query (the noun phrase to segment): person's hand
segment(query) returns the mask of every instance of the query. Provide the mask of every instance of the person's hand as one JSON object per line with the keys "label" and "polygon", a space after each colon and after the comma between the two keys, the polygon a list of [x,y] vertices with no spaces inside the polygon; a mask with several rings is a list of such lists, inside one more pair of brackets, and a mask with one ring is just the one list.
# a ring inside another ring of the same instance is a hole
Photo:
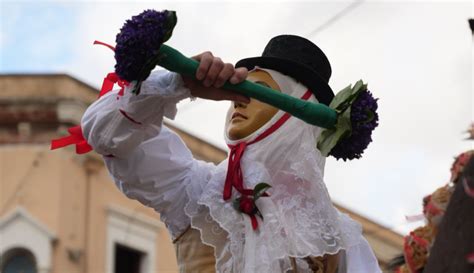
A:
{"label": "person's hand", "polygon": [[225,63],[219,58],[213,56],[211,52],[205,52],[193,57],[191,57],[200,63],[195,75],[197,79],[192,79],[191,77],[183,76],[186,87],[190,88],[192,96],[213,100],[229,100],[238,102],[249,103],[250,99],[247,97],[236,92],[224,89],[221,88],[227,80],[231,82],[229,83],[236,84],[241,82],[246,79],[248,72],[247,68],[235,68],[231,63]]}

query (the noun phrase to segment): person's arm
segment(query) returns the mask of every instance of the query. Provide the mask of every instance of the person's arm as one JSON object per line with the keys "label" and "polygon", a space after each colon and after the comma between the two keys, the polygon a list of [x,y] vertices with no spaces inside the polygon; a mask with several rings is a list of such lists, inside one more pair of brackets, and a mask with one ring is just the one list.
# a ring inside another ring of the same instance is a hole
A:
{"label": "person's arm", "polygon": [[[234,76],[240,81],[246,78],[246,71],[237,71],[226,65],[216,70],[213,60],[205,67],[205,60],[201,58],[201,67],[205,76],[200,78],[203,84],[198,81],[186,79],[186,83],[194,92],[187,88],[180,75],[164,71],[153,72],[147,80],[142,83],[140,94],[136,95],[129,92],[130,88],[126,89],[122,97],[118,96],[116,92],[111,92],[102,97],[88,108],[82,119],[82,128],[84,136],[95,151],[103,155],[109,171],[119,189],[129,198],[138,200],[143,204],[153,208],[158,211],[174,237],[187,227],[189,220],[183,210],[189,199],[187,193],[198,192],[202,183],[206,183],[214,166],[210,163],[194,160],[191,153],[178,136],[162,125],[163,116],[174,118],[176,111],[176,102],[192,95],[213,99],[227,99],[248,100],[229,91],[215,88],[216,81],[223,78],[227,80]],[[209,86],[206,80],[209,76],[214,77],[214,82]],[[219,77],[224,72],[224,76]]]}
{"label": "person's arm", "polygon": [[234,69],[233,64],[223,63],[221,59],[213,56],[209,51],[193,57],[201,63],[196,73],[197,80],[182,77],[178,74],[163,70],[154,72],[141,84],[140,95],[131,94],[131,86],[125,88],[124,96],[119,96],[114,92],[110,92],[91,105],[86,111],[82,119],[82,127],[85,137],[91,145],[95,151],[103,155],[111,155],[121,158],[127,157],[130,152],[138,145],[144,141],[158,134],[162,126],[163,117],[174,118],[176,114],[176,103],[185,98],[191,96],[214,100],[228,100],[248,102],[248,98],[231,91],[220,89],[228,79],[232,83],[242,82],[247,77],[247,70],[243,68]]}
{"label": "person's arm", "polygon": [[139,95],[135,95],[130,92],[131,86],[125,88],[124,96],[120,96],[114,91],[108,93],[89,106],[82,118],[81,125],[84,136],[97,153],[107,156],[112,156],[116,158],[128,158],[140,144],[158,135],[162,128],[162,123],[164,116],[173,119],[176,114],[176,105],[180,100],[190,96],[190,90],[185,87],[180,75],[163,70],[152,73],[141,85],[141,91]]}

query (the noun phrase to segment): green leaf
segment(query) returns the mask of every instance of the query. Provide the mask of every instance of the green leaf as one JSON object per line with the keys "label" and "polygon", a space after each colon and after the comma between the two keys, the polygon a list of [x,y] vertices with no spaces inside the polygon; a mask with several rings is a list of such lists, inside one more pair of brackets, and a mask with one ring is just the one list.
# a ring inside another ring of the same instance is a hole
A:
{"label": "green leaf", "polygon": [[[317,145],[318,148],[324,156],[328,156],[330,152],[337,144],[340,140],[350,135],[352,131],[351,121],[350,118],[351,106],[360,94],[360,92],[367,89],[367,84],[364,84],[362,80],[358,80],[352,88],[350,85],[338,92],[329,106],[338,113],[338,119],[335,128],[324,130],[319,137]],[[373,119],[375,117],[369,116]]]}
{"label": "green leaf", "polygon": [[358,91],[360,91],[363,86],[364,85],[362,80],[358,80],[360,81],[357,81],[352,90],[353,92],[354,93]]}
{"label": "green leaf", "polygon": [[351,134],[352,129],[350,119],[350,108],[349,111],[345,111],[343,114],[338,117],[338,121],[335,129],[330,129],[323,131],[321,135],[318,140],[317,147],[321,152],[322,156],[328,156],[330,152],[337,144],[340,140],[347,136]]}
{"label": "green leaf", "polygon": [[347,110],[357,98],[361,91],[364,90],[364,85],[366,89],[366,85],[363,84],[362,80],[359,80],[350,91],[350,95],[347,95],[345,100],[339,104],[339,106],[335,109],[339,111],[339,112],[343,112]]}
{"label": "green leaf", "polygon": [[359,94],[361,92],[365,90],[367,90],[367,84],[364,84],[362,80],[359,80],[354,86],[352,90],[352,94],[355,95],[354,100]]}
{"label": "green leaf", "polygon": [[362,80],[359,80],[352,88],[351,85],[350,85],[339,91],[331,102],[330,105],[331,108],[339,112],[339,113],[343,112],[353,103],[364,86]]}
{"label": "green leaf", "polygon": [[267,190],[272,186],[266,183],[262,182],[263,183],[258,183],[254,188],[254,200],[256,200],[262,196],[265,192]]}
{"label": "green leaf", "polygon": [[177,18],[176,13],[177,12],[168,10],[168,13],[167,18],[165,22],[164,27],[166,30],[163,41],[163,43],[167,41],[172,35],[173,30],[177,23]]}
{"label": "green leaf", "polygon": [[356,94],[352,94],[349,96],[348,96],[346,100],[339,105],[336,109],[339,113],[345,112],[352,104],[355,100],[357,97],[359,93],[357,92]]}
{"label": "green leaf", "polygon": [[338,106],[343,102],[352,94],[352,90],[351,85],[349,85],[346,87],[338,92],[331,102],[329,106],[333,109],[337,109]]}

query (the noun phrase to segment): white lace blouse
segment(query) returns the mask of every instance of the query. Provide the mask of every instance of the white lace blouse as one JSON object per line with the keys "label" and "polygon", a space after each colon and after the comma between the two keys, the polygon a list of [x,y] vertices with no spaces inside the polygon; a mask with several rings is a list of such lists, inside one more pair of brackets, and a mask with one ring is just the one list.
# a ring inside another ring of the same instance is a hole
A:
{"label": "white lace blouse", "polygon": [[[253,231],[248,216],[235,210],[230,202],[223,201],[222,195],[227,166],[227,160],[218,165],[196,160],[180,138],[162,124],[163,117],[173,118],[176,114],[176,102],[191,96],[179,75],[165,71],[155,71],[142,83],[140,95],[134,95],[126,89],[123,96],[118,96],[117,92],[110,92],[91,105],[84,114],[81,124],[84,136],[95,151],[103,155],[108,169],[118,188],[127,196],[155,209],[168,228],[173,238],[185,230],[190,224],[200,231],[203,242],[215,248],[216,272],[268,272],[287,272],[291,267],[289,257],[301,258],[341,252],[344,258],[340,262],[340,272],[380,272],[375,256],[362,235],[360,226],[346,215],[337,211],[332,204],[323,181],[324,159],[313,143],[320,133],[320,129],[293,118],[271,136],[247,148],[242,159],[242,171],[247,188],[253,188],[257,183],[264,182],[271,184],[270,197],[260,198],[256,203],[264,217],[263,221],[259,219],[259,231]],[[300,96],[307,88],[274,71],[267,70],[279,85],[282,91],[294,96]],[[267,124],[243,141],[251,141],[282,116],[280,111]],[[298,272],[310,272],[308,267],[301,259],[298,263]],[[233,190],[233,198],[238,197],[238,192]]]}

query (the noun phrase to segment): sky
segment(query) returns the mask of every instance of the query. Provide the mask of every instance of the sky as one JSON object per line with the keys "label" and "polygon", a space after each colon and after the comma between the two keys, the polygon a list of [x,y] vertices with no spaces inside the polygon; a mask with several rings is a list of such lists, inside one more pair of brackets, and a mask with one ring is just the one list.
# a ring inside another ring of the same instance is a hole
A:
{"label": "sky", "polygon": [[[360,79],[368,82],[369,88],[379,99],[380,125],[373,134],[373,142],[359,161],[345,162],[328,159],[326,165],[325,180],[334,201],[398,232],[404,233],[423,223],[408,223],[404,216],[420,214],[422,197],[448,182],[450,165],[458,153],[473,148],[472,143],[463,140],[467,135],[463,133],[474,119],[473,74],[473,40],[466,20],[473,16],[473,4],[468,1],[345,1],[221,1],[215,2],[191,1],[10,1],[0,0],[0,73],[67,73],[99,89],[105,75],[113,70],[114,64],[113,52],[104,47],[91,45],[95,39],[114,45],[115,36],[125,20],[147,8],[177,10],[178,22],[172,38],[167,43],[189,56],[209,50],[226,61],[233,63],[242,58],[259,56],[270,38],[280,34],[294,34],[304,36],[318,45],[328,55],[333,71],[330,84],[335,92]],[[223,131],[225,112],[230,103],[199,100],[193,102],[186,100],[180,103],[177,119],[172,124],[224,149]]]}

